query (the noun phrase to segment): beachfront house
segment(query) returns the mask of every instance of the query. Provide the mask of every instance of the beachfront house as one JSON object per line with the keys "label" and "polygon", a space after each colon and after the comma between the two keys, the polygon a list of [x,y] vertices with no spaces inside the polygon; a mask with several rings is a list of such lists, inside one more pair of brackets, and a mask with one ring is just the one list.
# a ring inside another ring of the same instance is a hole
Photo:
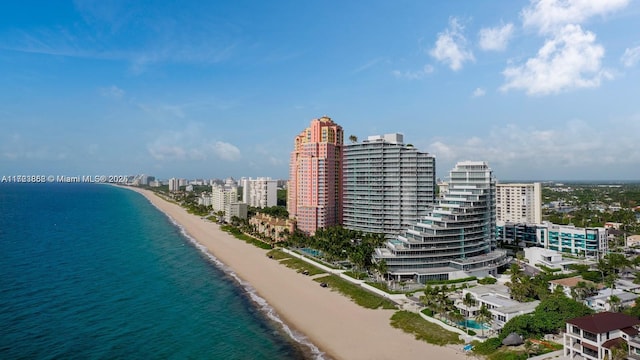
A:
{"label": "beachfront house", "polygon": [[292,234],[295,229],[295,221],[292,219],[285,219],[274,217],[270,215],[262,213],[256,213],[253,217],[249,219],[249,223],[253,226],[256,232],[272,239],[276,242],[287,240],[286,239],[287,234]]}
{"label": "beachfront house", "polygon": [[571,359],[614,359],[614,353],[627,352],[627,356],[634,359],[640,358],[640,340],[637,335],[640,319],[620,313],[603,312],[567,320],[566,329],[563,340],[564,350],[564,356]]}
{"label": "beachfront house", "polygon": [[475,305],[467,307],[460,299],[454,304],[464,316],[474,317],[483,304],[492,313],[492,323],[494,329],[501,329],[505,323],[517,316],[533,312],[540,302],[536,301],[522,303],[511,299],[509,290],[505,285],[497,284],[477,286],[472,288],[464,289],[462,295],[462,300],[469,292],[475,301]]}

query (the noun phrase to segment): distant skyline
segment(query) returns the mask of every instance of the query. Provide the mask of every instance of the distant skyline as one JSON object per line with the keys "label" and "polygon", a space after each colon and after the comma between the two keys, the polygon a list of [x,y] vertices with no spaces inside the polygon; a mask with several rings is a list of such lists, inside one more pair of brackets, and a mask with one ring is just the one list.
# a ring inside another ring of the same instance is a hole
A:
{"label": "distant skyline", "polygon": [[295,1],[173,2],[28,1],[0,3],[0,175],[112,175],[145,173],[161,178],[194,178],[257,177],[288,178],[288,163],[295,136],[313,119],[326,115],[344,128],[345,139],[398,132],[420,150],[436,155],[437,176],[444,179],[458,160],[487,160],[498,180],[640,180],[640,0],[579,1],[575,0],[489,1],[442,2],[408,1],[352,1],[306,2]]}

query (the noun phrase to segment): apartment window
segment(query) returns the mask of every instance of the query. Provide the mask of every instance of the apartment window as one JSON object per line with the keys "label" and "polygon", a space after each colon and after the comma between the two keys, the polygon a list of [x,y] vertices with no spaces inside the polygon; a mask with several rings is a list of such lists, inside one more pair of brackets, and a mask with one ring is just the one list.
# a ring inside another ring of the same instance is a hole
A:
{"label": "apartment window", "polygon": [[586,355],[596,358],[598,358],[598,352],[596,351],[583,346],[583,353]]}
{"label": "apartment window", "polygon": [[589,332],[585,331],[583,333],[583,338],[593,341],[597,341],[597,335]]}

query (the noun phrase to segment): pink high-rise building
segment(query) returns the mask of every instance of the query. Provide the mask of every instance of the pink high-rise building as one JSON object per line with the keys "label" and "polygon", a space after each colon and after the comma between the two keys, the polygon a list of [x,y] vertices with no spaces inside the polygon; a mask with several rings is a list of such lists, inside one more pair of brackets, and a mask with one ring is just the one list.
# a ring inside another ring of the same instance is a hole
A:
{"label": "pink high-rise building", "polygon": [[342,220],[342,184],[343,132],[342,127],[333,122],[329,117],[324,116],[320,118],[312,120],[310,126],[300,133],[295,139],[295,148],[291,154],[289,183],[288,188],[288,210],[291,217],[297,219],[297,228],[308,234],[313,235],[317,229],[340,224]]}

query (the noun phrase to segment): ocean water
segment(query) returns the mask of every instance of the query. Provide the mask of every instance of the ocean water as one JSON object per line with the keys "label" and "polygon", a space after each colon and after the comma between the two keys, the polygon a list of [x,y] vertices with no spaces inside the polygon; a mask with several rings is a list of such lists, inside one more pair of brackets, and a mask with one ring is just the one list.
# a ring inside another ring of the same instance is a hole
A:
{"label": "ocean water", "polygon": [[0,359],[302,359],[323,357],[315,347],[283,325],[264,302],[255,296],[247,284],[240,284],[229,271],[199,248],[174,224],[140,195],[128,190],[105,185],[83,184],[0,184]]}

